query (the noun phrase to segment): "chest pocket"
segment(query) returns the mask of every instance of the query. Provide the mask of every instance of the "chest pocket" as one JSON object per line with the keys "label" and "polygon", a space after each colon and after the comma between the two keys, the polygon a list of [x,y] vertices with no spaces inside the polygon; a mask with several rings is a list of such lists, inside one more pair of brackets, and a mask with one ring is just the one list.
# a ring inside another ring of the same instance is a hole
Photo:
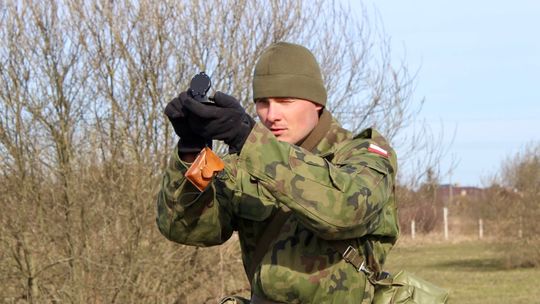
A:
{"label": "chest pocket", "polygon": [[235,198],[233,203],[234,211],[238,217],[254,221],[262,221],[268,218],[276,206],[275,200],[268,190],[263,187],[259,182],[251,178],[243,178],[239,188],[235,192]]}
{"label": "chest pocket", "polygon": [[370,155],[370,157],[363,164],[364,166],[373,170],[385,176],[390,174],[389,166],[385,165],[385,160],[382,159],[378,157],[374,157]]}

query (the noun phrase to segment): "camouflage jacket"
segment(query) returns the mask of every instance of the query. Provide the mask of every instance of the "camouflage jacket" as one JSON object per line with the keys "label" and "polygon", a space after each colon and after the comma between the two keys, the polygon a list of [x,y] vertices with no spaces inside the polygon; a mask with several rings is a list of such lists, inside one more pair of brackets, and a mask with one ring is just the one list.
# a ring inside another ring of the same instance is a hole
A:
{"label": "camouflage jacket", "polygon": [[279,141],[260,122],[255,125],[239,155],[229,155],[224,158],[225,168],[202,194],[183,177],[188,165],[180,160],[175,149],[163,179],[157,202],[158,208],[157,224],[162,234],[170,240],[187,245],[208,246],[224,243],[237,230],[245,269],[250,266],[257,241],[279,207],[285,204],[294,214],[288,218],[257,269],[252,284],[252,293],[274,301],[292,303],[361,303],[364,297],[369,298],[373,290],[364,274],[343,260],[331,244],[336,240],[346,240],[361,250],[363,241],[371,239],[376,256],[381,264],[398,237],[398,230],[394,190],[395,175],[397,166],[395,154],[386,141],[376,130],[368,129],[355,137],[334,120],[324,139],[310,152],[300,147]]}

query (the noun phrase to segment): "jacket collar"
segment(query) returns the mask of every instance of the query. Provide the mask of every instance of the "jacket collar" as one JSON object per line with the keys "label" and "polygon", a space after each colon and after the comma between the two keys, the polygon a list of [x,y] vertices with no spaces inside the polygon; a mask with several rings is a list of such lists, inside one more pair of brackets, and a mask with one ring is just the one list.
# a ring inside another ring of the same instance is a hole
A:
{"label": "jacket collar", "polygon": [[300,143],[298,145],[307,150],[315,154],[322,156],[328,155],[333,153],[336,144],[348,139],[352,139],[352,134],[348,131],[342,128],[338,122],[333,118],[330,112],[325,109],[324,108],[318,123],[309,135]]}

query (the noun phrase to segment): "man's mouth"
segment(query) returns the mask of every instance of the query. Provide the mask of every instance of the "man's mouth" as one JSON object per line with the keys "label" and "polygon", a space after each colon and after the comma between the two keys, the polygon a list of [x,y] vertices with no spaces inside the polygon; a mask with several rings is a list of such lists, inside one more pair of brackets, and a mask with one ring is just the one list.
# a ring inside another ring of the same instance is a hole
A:
{"label": "man's mouth", "polygon": [[270,131],[277,137],[284,134],[285,133],[287,129],[285,128],[270,128]]}

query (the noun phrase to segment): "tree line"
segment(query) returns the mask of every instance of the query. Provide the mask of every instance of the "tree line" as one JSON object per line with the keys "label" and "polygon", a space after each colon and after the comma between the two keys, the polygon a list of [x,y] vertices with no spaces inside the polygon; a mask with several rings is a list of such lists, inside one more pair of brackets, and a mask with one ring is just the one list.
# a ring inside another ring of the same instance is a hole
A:
{"label": "tree line", "polygon": [[412,97],[414,78],[404,64],[392,62],[390,46],[378,20],[369,18],[366,9],[355,15],[351,9],[334,2],[290,0],[248,1],[152,1],[5,1],[0,4],[0,191],[2,209],[0,217],[0,300],[7,302],[98,302],[117,303],[150,302],[184,303],[212,301],[226,293],[242,293],[248,290],[235,240],[220,248],[195,248],[168,243],[155,227],[155,199],[162,171],[177,140],[163,113],[165,103],[186,88],[193,74],[203,70],[212,77],[213,88],[236,96],[251,114],[254,110],[250,94],[252,71],[259,54],[272,42],[285,41],[300,43],[313,50],[321,65],[329,95],[329,110],[349,129],[356,131],[368,126],[376,126],[391,140],[395,141],[417,112],[418,106]]}

